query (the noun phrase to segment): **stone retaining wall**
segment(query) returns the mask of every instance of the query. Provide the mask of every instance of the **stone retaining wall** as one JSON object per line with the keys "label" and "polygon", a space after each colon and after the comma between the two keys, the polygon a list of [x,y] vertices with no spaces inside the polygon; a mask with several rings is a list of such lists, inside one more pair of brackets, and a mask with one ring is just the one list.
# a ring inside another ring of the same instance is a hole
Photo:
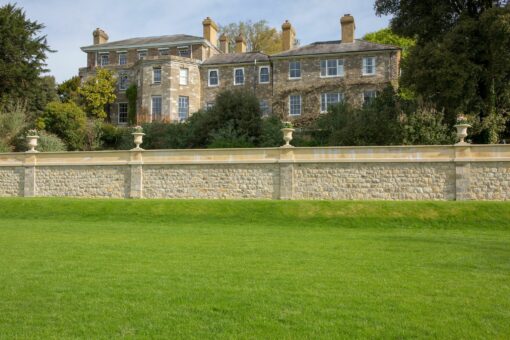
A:
{"label": "stone retaining wall", "polygon": [[41,153],[0,153],[0,197],[32,196],[57,197],[168,198],[242,199],[419,200],[510,200],[510,145],[457,145],[451,146],[374,147],[282,148],[183,150],[121,151]]}

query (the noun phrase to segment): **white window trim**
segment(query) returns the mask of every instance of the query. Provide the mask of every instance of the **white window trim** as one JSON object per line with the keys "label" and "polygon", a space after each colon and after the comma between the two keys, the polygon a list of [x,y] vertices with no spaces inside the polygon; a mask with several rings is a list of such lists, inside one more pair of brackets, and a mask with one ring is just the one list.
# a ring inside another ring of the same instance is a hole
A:
{"label": "white window trim", "polygon": [[[127,102],[120,102],[118,103],[117,118],[118,118],[117,123],[120,125],[124,125],[128,124],[129,118],[129,107]],[[126,104],[128,110],[127,113],[127,121],[125,122],[120,122],[120,105],[122,104]]]}
{"label": "white window trim", "polygon": [[[127,63],[127,52],[123,51],[121,52],[117,52],[118,56],[118,64],[121,65],[126,65]],[[126,58],[126,62],[125,64],[121,64],[120,59],[123,54]]]}
{"label": "white window trim", "polygon": [[154,120],[153,111],[153,105],[154,101],[153,99],[157,97],[161,98],[161,111],[160,115],[162,119],[163,117],[163,106],[162,108],[163,102],[162,98],[163,99],[161,95],[153,95],[155,96],[151,96],[151,107],[150,114],[151,122],[155,121]]}
{"label": "white window trim", "polygon": [[378,97],[378,93],[377,90],[373,89],[374,90],[371,89],[367,90],[363,90],[361,94],[362,103],[364,106],[365,102],[365,92],[374,92],[375,94],[373,98],[374,98],[374,99]]}
{"label": "white window trim", "polygon": [[[182,86],[188,86],[189,84],[189,68],[181,67],[179,70],[179,85]],[[182,70],[186,70],[186,83],[184,84],[180,81],[182,80],[181,73]]]}
{"label": "white window trim", "polygon": [[[269,84],[271,80],[271,73],[270,66],[268,65],[262,65],[264,66],[259,66],[259,84]],[[268,70],[268,76],[269,78],[267,82],[262,82],[261,79],[261,71],[263,68],[267,68]]]}
{"label": "white window trim", "polygon": [[[179,96],[178,99],[177,115],[180,122],[182,122],[188,119],[189,119],[190,113],[190,100],[189,96]],[[186,98],[187,100],[187,105],[186,110],[187,108],[186,117],[187,118],[182,118],[180,115],[181,103],[181,98]]]}
{"label": "white window trim", "polygon": [[[343,59],[324,59],[320,61],[322,62],[323,60],[326,61],[326,75],[323,76],[321,73],[321,67],[319,64],[319,72],[320,78],[335,78],[344,77],[345,75],[345,60]],[[328,60],[334,60],[336,61],[337,75],[327,75],[328,70],[327,63]],[[339,73],[339,62],[342,61],[342,71],[343,72]]]}
{"label": "white window trim", "polygon": [[[297,80],[302,79],[302,74],[301,61],[299,60],[291,60],[289,61],[288,72],[288,79],[291,80]],[[300,64],[300,77],[291,77],[290,72],[291,71],[290,64],[292,62],[299,62]]]}
{"label": "white window trim", "polygon": [[[234,68],[233,73],[233,82],[234,86],[241,86],[245,84],[245,76],[244,67],[239,67],[241,68]],[[243,74],[243,83],[236,83],[236,71],[238,70],[242,70]]]}
{"label": "white window trim", "polygon": [[[377,58],[374,56],[369,56],[367,57],[363,57],[362,62],[362,75],[365,76],[375,76],[377,72]],[[373,73],[367,73],[365,72],[366,66],[366,61],[368,58],[372,58],[374,61],[373,69]]]}
{"label": "white window trim", "polygon": [[[152,70],[152,84],[157,84],[155,85],[161,84],[162,76],[162,69],[157,67],[154,67]],[[158,69],[160,70],[160,80],[157,82],[156,83],[155,76],[155,70]]]}
{"label": "white window trim", "polygon": [[[338,95],[338,102],[334,104],[338,104],[341,103],[345,100],[345,96],[344,93],[340,92],[325,92],[320,94],[321,98],[320,99],[320,113],[327,113],[328,111],[327,95],[330,94],[334,94],[334,93]],[[325,106],[326,110],[324,111],[322,110],[323,102],[322,103],[323,94],[326,95],[326,99]]]}
{"label": "white window trim", "polygon": [[[300,95],[289,95],[288,103],[289,105],[289,113],[288,111],[289,116],[301,116],[302,114],[302,96]],[[299,114],[291,114],[291,97],[293,96],[299,96],[300,112]]]}
{"label": "white window trim", "polygon": [[[219,69],[208,69],[208,87],[218,87],[220,84],[220,76]],[[217,84],[213,85],[211,85],[210,80],[210,72],[212,71],[216,71],[218,80]]]}

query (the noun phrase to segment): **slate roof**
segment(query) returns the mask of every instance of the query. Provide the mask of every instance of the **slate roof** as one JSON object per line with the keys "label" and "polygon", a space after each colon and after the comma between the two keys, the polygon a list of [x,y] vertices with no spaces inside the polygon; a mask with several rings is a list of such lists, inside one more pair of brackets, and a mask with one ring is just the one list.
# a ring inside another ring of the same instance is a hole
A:
{"label": "slate roof", "polygon": [[213,56],[204,61],[203,65],[231,64],[252,63],[256,60],[259,62],[268,62],[270,58],[268,55],[260,52],[249,52],[245,53],[240,53],[218,54]]}
{"label": "slate roof", "polygon": [[307,55],[328,54],[339,53],[358,52],[367,51],[392,50],[399,50],[400,48],[396,46],[373,43],[363,40],[356,40],[352,43],[346,43],[342,44],[340,40],[335,41],[329,41],[317,42],[273,55],[271,56],[276,58],[281,57],[300,56]]}
{"label": "slate roof", "polygon": [[131,47],[158,46],[160,45],[163,46],[166,44],[173,45],[181,43],[194,42],[205,42],[205,40],[201,37],[182,34],[175,35],[170,35],[147,37],[143,37],[133,38],[122,40],[110,42],[98,45],[91,45],[80,48],[84,51],[88,50],[109,49]]}

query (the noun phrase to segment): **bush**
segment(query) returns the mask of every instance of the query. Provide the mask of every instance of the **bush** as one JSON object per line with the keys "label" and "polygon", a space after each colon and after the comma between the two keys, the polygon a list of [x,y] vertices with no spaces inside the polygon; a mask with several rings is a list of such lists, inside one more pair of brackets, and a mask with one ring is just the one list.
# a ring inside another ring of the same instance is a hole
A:
{"label": "bush", "polygon": [[283,136],[281,130],[283,127],[283,125],[279,118],[275,116],[271,116],[262,120],[262,130],[260,138],[260,143],[258,144],[262,147],[277,147],[283,145]]}
{"label": "bush", "polygon": [[211,133],[211,143],[207,146],[210,148],[243,148],[254,147],[253,143],[249,139],[247,135],[241,135],[240,132],[235,129],[232,120],[223,127]]}
{"label": "bush", "polygon": [[40,131],[39,134],[40,137],[38,141],[38,145],[37,150],[43,152],[51,152],[66,151],[66,145],[57,135],[49,133],[45,131]]}
{"label": "bush", "polygon": [[62,103],[57,101],[48,103],[43,113],[37,120],[37,126],[39,130],[44,130],[55,134],[63,140],[69,150],[83,150],[85,145],[87,134],[87,122],[86,115],[81,108],[73,102]]}
{"label": "bush", "polygon": [[8,152],[12,150],[12,146],[15,142],[15,139],[17,135],[26,128],[27,106],[21,102],[16,102],[14,103],[9,103],[3,107],[0,111],[0,149],[4,151],[1,152]]}
{"label": "bush", "polygon": [[420,106],[415,112],[408,115],[403,129],[403,144],[418,145],[430,145],[451,144],[455,142],[455,133],[447,124],[443,123],[444,115],[431,107]]}
{"label": "bush", "polygon": [[145,135],[142,147],[146,149],[168,149],[185,148],[189,147],[189,127],[187,123],[176,123],[155,122],[142,124]]}

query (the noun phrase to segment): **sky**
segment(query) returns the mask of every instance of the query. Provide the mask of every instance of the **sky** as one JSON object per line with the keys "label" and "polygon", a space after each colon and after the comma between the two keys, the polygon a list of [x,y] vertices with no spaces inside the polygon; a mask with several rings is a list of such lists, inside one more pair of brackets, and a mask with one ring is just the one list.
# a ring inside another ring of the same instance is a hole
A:
{"label": "sky", "polygon": [[[106,31],[111,42],[128,38],[176,34],[185,34],[202,36],[202,20],[209,15],[218,25],[247,20],[257,21],[265,19],[271,27],[280,29],[283,22],[288,19],[294,27],[301,46],[315,41],[340,40],[340,18],[343,14],[350,13],[356,18],[356,37],[360,38],[365,34],[388,26],[390,18],[376,16],[373,6],[375,0],[261,0],[253,1],[231,0],[209,0],[205,1],[191,0],[92,0],[85,1],[75,0],[13,0],[18,6],[24,9],[28,18],[43,23],[46,27],[42,33],[47,36],[48,43],[55,52],[49,54],[47,61],[50,74],[56,77],[57,82],[62,82],[78,74],[78,68],[86,66],[86,54],[79,49],[92,43],[92,32],[97,26]],[[0,7],[12,1],[0,0]]]}

